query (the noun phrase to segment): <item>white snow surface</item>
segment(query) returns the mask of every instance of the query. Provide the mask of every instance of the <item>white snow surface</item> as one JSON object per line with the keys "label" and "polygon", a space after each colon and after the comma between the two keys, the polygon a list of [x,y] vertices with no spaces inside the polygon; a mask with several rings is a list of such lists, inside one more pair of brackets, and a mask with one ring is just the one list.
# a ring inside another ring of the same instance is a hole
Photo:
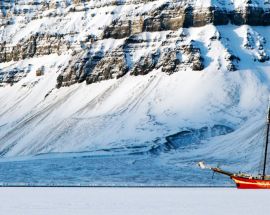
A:
{"label": "white snow surface", "polygon": [[239,190],[231,188],[217,188],[213,189],[209,188],[166,188],[74,188],[0,188],[0,202],[1,214],[16,215],[20,214],[43,215],[53,214],[70,215],[78,214],[79,215],[127,215],[125,214],[134,215],[162,215],[166,214],[175,215],[183,214],[194,215],[200,215],[204,214],[213,215],[217,214],[222,215],[237,215],[241,214],[250,215],[266,214],[270,210],[269,199],[269,191],[265,190],[258,191],[250,190]]}
{"label": "white snow surface", "polygon": [[[82,83],[59,89],[55,89],[59,66],[67,64],[70,56],[66,53],[59,56],[55,54],[23,60],[17,62],[1,63],[0,68],[4,70],[11,67],[33,65],[29,74],[20,81],[12,86],[6,85],[0,88],[0,133],[1,141],[0,150],[5,151],[4,156],[8,157],[36,155],[41,153],[78,152],[93,152],[101,149],[122,148],[129,146],[153,145],[153,141],[164,142],[166,136],[174,134],[186,128],[200,128],[205,126],[210,127],[217,124],[225,125],[233,128],[235,132],[222,138],[222,143],[214,145],[219,147],[212,155],[222,153],[226,157],[232,152],[231,148],[238,147],[240,143],[245,147],[250,147],[245,141],[255,136],[257,131],[250,131],[250,126],[254,125],[263,126],[267,106],[270,86],[269,73],[270,66],[269,62],[262,63],[254,61],[257,49],[246,49],[244,45],[247,31],[252,32],[255,41],[260,42],[262,37],[268,39],[270,27],[230,26],[218,26],[209,25],[201,28],[180,29],[179,32],[186,32],[186,42],[193,40],[201,47],[205,60],[206,68],[202,71],[194,71],[184,68],[171,75],[165,74],[158,70],[152,72],[147,75],[134,77],[128,74],[122,78],[105,81],[89,85]],[[234,72],[228,72],[226,68],[227,61],[225,60],[227,53],[232,53],[240,57],[239,70]],[[143,33],[142,37],[162,38],[169,32],[156,32],[154,33]],[[35,77],[35,69],[40,68],[41,64],[45,66],[45,76]],[[261,150],[260,143],[256,142],[254,137],[254,142],[251,143],[252,149]],[[115,43],[115,40],[105,40],[104,43],[108,48]],[[212,35],[220,34],[221,40],[209,40]],[[263,49],[269,54],[270,44],[265,42]],[[145,54],[140,49],[133,56]],[[216,148],[211,145],[206,150]],[[227,150],[222,150],[225,145]]]}

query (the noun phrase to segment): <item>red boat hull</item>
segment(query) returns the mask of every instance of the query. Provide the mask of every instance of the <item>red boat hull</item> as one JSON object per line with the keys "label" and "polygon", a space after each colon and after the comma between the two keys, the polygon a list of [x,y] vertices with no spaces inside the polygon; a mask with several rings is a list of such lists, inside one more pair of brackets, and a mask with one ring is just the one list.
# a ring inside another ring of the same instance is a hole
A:
{"label": "red boat hull", "polygon": [[231,176],[232,180],[235,182],[238,189],[270,189],[270,180],[252,179],[246,178],[235,176]]}

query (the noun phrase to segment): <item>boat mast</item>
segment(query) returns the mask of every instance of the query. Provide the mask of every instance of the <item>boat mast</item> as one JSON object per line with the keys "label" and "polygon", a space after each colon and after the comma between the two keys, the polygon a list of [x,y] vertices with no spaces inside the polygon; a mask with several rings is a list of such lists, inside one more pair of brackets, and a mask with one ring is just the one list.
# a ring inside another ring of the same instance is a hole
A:
{"label": "boat mast", "polygon": [[263,173],[262,177],[263,181],[265,179],[266,171],[267,154],[268,150],[269,134],[270,124],[270,106],[268,106],[267,124],[266,138],[265,149],[264,158],[263,169]]}

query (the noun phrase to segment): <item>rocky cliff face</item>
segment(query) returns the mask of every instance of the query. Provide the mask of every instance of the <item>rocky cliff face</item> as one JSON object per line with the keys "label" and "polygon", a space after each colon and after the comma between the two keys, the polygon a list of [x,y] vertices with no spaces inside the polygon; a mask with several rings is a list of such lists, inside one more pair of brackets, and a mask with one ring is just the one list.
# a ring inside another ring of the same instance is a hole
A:
{"label": "rocky cliff face", "polygon": [[[14,62],[6,67],[1,66],[0,83],[16,83],[29,72],[31,67],[36,70],[42,66],[46,66],[46,62],[40,62],[40,66],[26,66],[21,63],[42,56],[56,54],[60,56],[65,55],[69,62],[62,65],[56,70],[59,72],[56,87],[69,86],[74,83],[86,81],[87,84],[103,80],[121,77],[128,73],[132,75],[143,75],[158,69],[169,74],[179,71],[184,68],[200,71],[206,67],[202,52],[212,47],[203,48],[201,42],[187,36],[182,29],[209,25],[218,26],[231,24],[235,25],[266,26],[270,25],[270,6],[268,1],[246,1],[242,0],[226,1],[221,0],[209,1],[177,0],[171,1],[155,0],[73,1],[58,1],[54,0],[48,1],[6,1],[1,2],[0,59],[0,63]],[[230,72],[238,69],[238,64],[241,59],[229,50],[224,50],[226,54],[227,68]],[[258,49],[256,59],[261,62],[269,60],[268,54],[263,47],[264,42],[260,42],[259,48],[248,44],[244,47],[250,50]],[[218,37],[212,36],[212,40],[223,41],[222,35]],[[247,39],[251,40],[251,34],[247,31]],[[217,26],[215,34],[220,34]]]}

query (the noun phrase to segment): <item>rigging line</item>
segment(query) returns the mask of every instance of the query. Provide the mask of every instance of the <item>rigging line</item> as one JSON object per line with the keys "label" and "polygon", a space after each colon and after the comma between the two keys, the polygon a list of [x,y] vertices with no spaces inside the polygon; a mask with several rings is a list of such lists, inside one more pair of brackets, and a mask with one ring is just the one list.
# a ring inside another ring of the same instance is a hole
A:
{"label": "rigging line", "polygon": [[258,138],[259,143],[261,140],[262,142],[261,152],[260,155],[261,155],[260,158],[261,158],[260,161],[258,168],[258,172],[261,172],[263,168],[264,158],[264,154],[265,150],[264,150],[265,148],[266,140],[265,136],[266,138],[267,128],[267,124],[264,122],[262,126],[263,127],[265,128],[261,130],[263,130],[263,131],[259,133]]}
{"label": "rigging line", "polygon": [[265,143],[265,135],[267,131],[267,129],[266,125],[262,126],[264,127],[263,132],[260,133],[260,137],[259,141],[262,141],[261,153],[259,154],[261,154],[260,159],[261,157],[260,162],[258,168],[259,173],[263,168],[264,159],[265,145],[266,141]]}
{"label": "rigging line", "polygon": [[[263,168],[264,170],[264,163],[265,153],[266,143],[267,127],[267,121],[266,123],[264,122],[263,126],[264,128],[262,133],[261,134],[263,135],[262,140],[263,142],[261,150],[262,150],[261,153],[261,157],[258,169],[259,172],[264,171]],[[269,112],[269,106],[267,109],[263,111],[264,116],[268,116]]]}

